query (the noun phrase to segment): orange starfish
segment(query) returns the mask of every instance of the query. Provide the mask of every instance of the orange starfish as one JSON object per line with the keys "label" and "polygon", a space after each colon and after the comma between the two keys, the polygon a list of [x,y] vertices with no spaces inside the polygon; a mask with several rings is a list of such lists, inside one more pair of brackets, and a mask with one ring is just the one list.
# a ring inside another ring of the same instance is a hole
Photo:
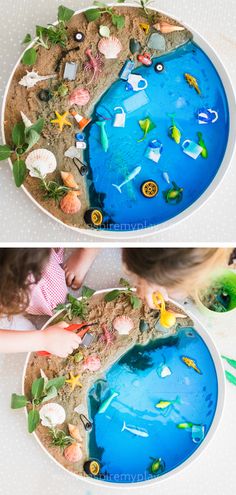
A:
{"label": "orange starfish", "polygon": [[55,112],[57,119],[51,120],[51,123],[60,125],[59,126],[61,132],[62,131],[64,126],[64,125],[71,126],[72,126],[71,122],[69,122],[66,118],[69,114],[69,112],[67,111],[62,115],[60,115],[56,110]]}
{"label": "orange starfish", "polygon": [[76,386],[82,387],[82,385],[79,380],[80,376],[81,375],[76,375],[75,377],[71,371],[69,374],[70,375],[70,379],[67,379],[66,382],[67,383],[71,385],[72,391],[74,390]]}

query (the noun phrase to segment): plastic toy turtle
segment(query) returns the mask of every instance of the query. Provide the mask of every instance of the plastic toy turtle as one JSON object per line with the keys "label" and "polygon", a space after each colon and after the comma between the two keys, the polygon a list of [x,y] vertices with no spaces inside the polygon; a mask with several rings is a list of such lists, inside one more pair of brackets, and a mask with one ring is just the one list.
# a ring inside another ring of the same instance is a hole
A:
{"label": "plastic toy turtle", "polygon": [[182,199],[183,195],[183,188],[178,187],[176,183],[172,181],[172,187],[162,193],[166,202],[171,204],[175,204],[179,203]]}
{"label": "plastic toy turtle", "polygon": [[91,226],[92,227],[99,227],[102,225],[103,221],[103,213],[100,209],[96,208],[91,208],[85,212],[84,219],[87,225]]}
{"label": "plastic toy turtle", "polygon": [[158,193],[159,189],[158,184],[153,180],[149,180],[144,182],[143,182],[140,189],[143,196],[147,198],[151,198],[155,197]]}
{"label": "plastic toy turtle", "polygon": [[160,458],[157,459],[151,458],[153,461],[149,469],[150,473],[154,475],[160,474],[164,471],[165,467],[164,461]]}
{"label": "plastic toy turtle", "polygon": [[156,63],[158,64],[155,64],[154,68],[155,72],[160,73],[164,71],[164,64],[160,62]]}

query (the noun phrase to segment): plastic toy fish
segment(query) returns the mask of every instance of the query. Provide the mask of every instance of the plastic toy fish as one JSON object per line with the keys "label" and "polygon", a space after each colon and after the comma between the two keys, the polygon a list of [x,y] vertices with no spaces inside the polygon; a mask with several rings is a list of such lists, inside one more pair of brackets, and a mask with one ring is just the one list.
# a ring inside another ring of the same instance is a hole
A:
{"label": "plastic toy fish", "polygon": [[106,411],[113,400],[115,398],[120,395],[117,392],[113,391],[112,391],[111,395],[102,403],[98,411],[99,414],[101,414],[105,412]]}
{"label": "plastic toy fish", "polygon": [[109,143],[108,138],[105,127],[106,126],[106,122],[105,120],[103,121],[97,121],[96,124],[100,127],[101,133],[100,138],[102,147],[105,153],[106,152],[107,152],[109,147]]}
{"label": "plastic toy fish", "polygon": [[186,422],[184,423],[180,423],[176,425],[178,429],[182,429],[184,430],[191,429],[193,425],[194,424],[190,422]]}
{"label": "plastic toy fish", "polygon": [[189,85],[190,86],[194,88],[199,95],[201,94],[201,92],[199,88],[197,80],[191,75],[187,73],[185,73],[184,76],[186,80]]}
{"label": "plastic toy fish", "polygon": [[140,173],[142,167],[138,166],[129,174],[126,180],[119,185],[113,184],[111,185],[114,187],[121,193],[122,192],[121,189],[122,187],[131,181]]}
{"label": "plastic toy fish", "polygon": [[202,373],[198,367],[197,366],[196,362],[192,359],[188,357],[184,356],[183,358],[182,356],[182,361],[189,367],[195,370],[197,373],[202,374]]}
{"label": "plastic toy fish", "polygon": [[125,431],[125,430],[133,434],[134,435],[145,438],[149,437],[149,435],[147,431],[140,429],[139,429],[135,427],[130,427],[126,425],[125,421],[124,420],[123,426],[121,432]]}
{"label": "plastic toy fish", "polygon": [[214,124],[218,119],[218,112],[212,109],[200,108],[197,113],[198,123],[204,125],[210,124]]}
{"label": "plastic toy fish", "polygon": [[181,137],[181,133],[180,131],[175,124],[175,123],[174,119],[175,115],[169,115],[171,119],[172,123],[171,127],[169,128],[168,135],[177,143],[175,144],[180,144]]}
{"label": "plastic toy fish", "polygon": [[159,472],[163,472],[164,468],[165,470],[165,465],[161,458],[156,459],[152,458],[151,458],[153,461],[149,469],[150,473],[155,475]]}
{"label": "plastic toy fish", "polygon": [[202,148],[203,149],[201,153],[201,156],[206,159],[208,158],[208,151],[206,147],[206,145],[203,139],[202,134],[203,133],[199,132],[197,133],[198,137],[198,143]]}
{"label": "plastic toy fish", "polygon": [[20,85],[26,87],[26,88],[30,88],[34,87],[37,83],[45,80],[52,79],[56,77],[56,75],[41,76],[35,71],[28,72],[27,70],[27,73],[19,82]]}
{"label": "plastic toy fish", "polygon": [[169,190],[163,192],[163,196],[164,196],[166,202],[172,204],[170,203],[175,204],[179,203],[182,199],[183,195],[183,188],[178,187],[176,183],[172,181],[172,187],[168,189]]}
{"label": "plastic toy fish", "polygon": [[139,140],[137,141],[140,142],[144,141],[144,140],[149,132],[155,128],[156,126],[151,120],[150,118],[147,118],[143,120],[139,120],[139,124],[144,133],[143,137]]}
{"label": "plastic toy fish", "polygon": [[167,409],[170,406],[176,403],[180,403],[179,397],[176,398],[176,399],[172,401],[167,401],[161,400],[154,406],[158,409],[162,409],[161,410]]}

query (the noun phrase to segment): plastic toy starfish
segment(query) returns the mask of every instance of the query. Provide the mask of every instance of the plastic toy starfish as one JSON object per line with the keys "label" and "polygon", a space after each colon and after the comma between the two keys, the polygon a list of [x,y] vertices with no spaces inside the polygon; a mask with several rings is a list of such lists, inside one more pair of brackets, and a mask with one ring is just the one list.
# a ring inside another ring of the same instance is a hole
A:
{"label": "plastic toy starfish", "polygon": [[71,122],[69,122],[66,118],[69,114],[69,112],[67,111],[62,115],[60,115],[56,110],[55,112],[57,119],[51,120],[51,123],[60,125],[59,126],[61,132],[62,131],[64,126],[64,125],[71,126],[72,126]]}
{"label": "plastic toy starfish", "polygon": [[80,376],[81,375],[76,375],[75,377],[71,371],[69,374],[70,375],[70,379],[67,379],[66,382],[67,383],[71,385],[72,391],[74,390],[76,386],[82,387],[82,385],[79,380]]}

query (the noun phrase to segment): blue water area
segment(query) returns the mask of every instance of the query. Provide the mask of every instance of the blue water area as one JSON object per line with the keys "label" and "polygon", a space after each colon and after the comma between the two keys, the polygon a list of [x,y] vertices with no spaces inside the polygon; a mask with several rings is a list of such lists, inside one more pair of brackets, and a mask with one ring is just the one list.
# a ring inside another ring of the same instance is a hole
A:
{"label": "blue water area", "polygon": [[[114,82],[101,98],[94,111],[92,124],[88,127],[87,134],[88,145],[86,158],[92,169],[87,181],[91,206],[100,206],[105,214],[105,228],[112,230],[134,230],[160,224],[181,213],[198,199],[212,182],[221,164],[226,149],[229,130],[229,116],[227,100],[223,85],[218,73],[208,57],[195,43],[189,42],[163,57],[153,59],[153,65],[149,67],[143,66],[136,68],[132,73],[139,74],[148,81],[148,86],[145,90],[149,102],[135,111],[127,113],[125,128],[113,127],[115,107],[120,106],[124,107],[124,100],[138,92],[125,90],[126,82],[120,79]],[[208,158],[199,157],[195,160],[184,153],[181,145],[187,138],[198,143],[197,132],[202,132],[208,152]],[[167,172],[171,181],[175,181],[178,186],[184,189],[182,201],[177,204],[166,204],[163,194],[169,187],[163,177],[163,172]],[[219,117],[216,123],[207,125],[199,125],[196,112],[203,107],[213,109],[218,112]],[[149,142],[157,138],[163,145],[163,151],[158,164],[144,156]],[[141,184],[148,179],[155,180],[159,187],[159,194],[153,198],[145,198],[140,191]],[[180,145],[176,144],[168,135],[168,130],[171,125],[170,113],[175,115],[175,122],[182,135]],[[137,143],[143,134],[137,121],[151,118],[156,127],[149,133],[144,141]],[[100,129],[95,122],[100,119],[107,119],[105,127],[109,142],[109,147],[106,153],[101,146]],[[136,166],[142,166],[141,172],[128,184],[123,187],[121,195],[111,184],[121,184]],[[185,72],[196,78],[200,89],[201,95],[188,85],[184,77]],[[166,69],[161,73],[155,72],[154,67],[160,60]]]}
{"label": "blue water area", "polygon": [[[200,444],[193,441],[191,427],[182,430],[176,426],[180,423],[190,423],[203,426],[206,436],[211,426],[217,405],[218,385],[215,367],[209,350],[203,340],[193,328],[187,328],[179,331],[176,337],[154,340],[143,346],[136,345],[108,370],[103,379],[97,381],[89,392],[88,398],[89,412],[94,424],[89,441],[89,457],[98,459],[101,463],[103,476],[106,481],[120,483],[133,483],[151,479],[154,475],[150,473],[150,467],[154,459],[162,458],[162,468],[154,476],[159,476],[174,469],[191,456]],[[103,413],[98,412],[101,405],[114,391],[118,394]],[[184,356],[194,359],[201,373],[197,372],[182,361]],[[160,371],[163,365],[168,366],[171,374],[161,378]],[[161,401],[168,401],[172,403],[164,409],[154,407]]]}

